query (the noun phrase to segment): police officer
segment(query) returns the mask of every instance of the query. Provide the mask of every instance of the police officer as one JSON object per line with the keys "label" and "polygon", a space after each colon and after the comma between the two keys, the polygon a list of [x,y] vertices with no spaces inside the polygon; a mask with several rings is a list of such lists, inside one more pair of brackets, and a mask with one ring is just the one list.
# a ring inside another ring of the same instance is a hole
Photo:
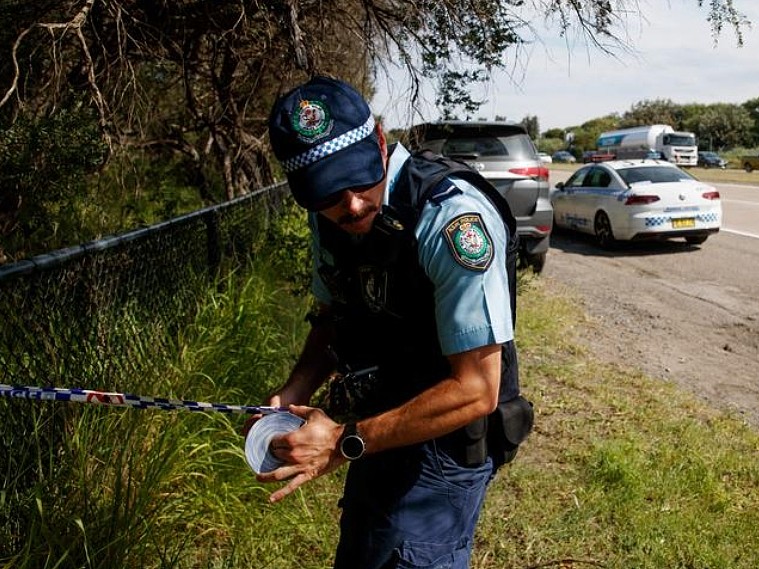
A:
{"label": "police officer", "polygon": [[[341,504],[341,533],[334,566],[339,569],[373,569],[399,567],[468,567],[475,527],[485,492],[496,468],[513,456],[515,446],[494,450],[491,434],[502,402],[519,398],[513,328],[515,286],[509,277],[507,249],[514,241],[514,224],[507,207],[479,187],[481,179],[470,171],[430,155],[413,157],[400,143],[389,147],[365,100],[348,84],[331,78],[315,77],[276,100],[268,121],[273,150],[285,171],[294,200],[309,212],[314,262],[312,291],[319,303],[302,353],[286,383],[271,396],[267,404],[286,407],[307,421],[301,429],[273,438],[271,449],[284,465],[257,476],[261,482],[286,482],[270,496],[277,502],[305,483],[350,463]],[[329,394],[339,411],[309,406],[318,388],[331,379]]]}

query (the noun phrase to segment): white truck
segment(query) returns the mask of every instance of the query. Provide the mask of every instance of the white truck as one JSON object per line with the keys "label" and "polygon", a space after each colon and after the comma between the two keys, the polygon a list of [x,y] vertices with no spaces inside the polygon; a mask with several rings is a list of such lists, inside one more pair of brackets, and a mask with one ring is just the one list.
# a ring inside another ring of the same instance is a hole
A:
{"label": "white truck", "polygon": [[597,140],[598,151],[612,154],[618,159],[631,159],[651,157],[660,157],[679,166],[697,166],[698,150],[695,134],[691,132],[676,132],[670,125],[657,124],[603,132]]}

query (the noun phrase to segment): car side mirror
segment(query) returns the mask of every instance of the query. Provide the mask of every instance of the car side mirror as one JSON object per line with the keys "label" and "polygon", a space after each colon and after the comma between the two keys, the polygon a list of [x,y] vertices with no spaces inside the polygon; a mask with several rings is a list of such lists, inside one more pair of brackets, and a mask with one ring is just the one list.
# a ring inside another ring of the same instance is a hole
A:
{"label": "car side mirror", "polygon": [[555,184],[555,188],[560,191],[563,191],[565,187],[565,183],[563,182],[557,182],[559,183]]}

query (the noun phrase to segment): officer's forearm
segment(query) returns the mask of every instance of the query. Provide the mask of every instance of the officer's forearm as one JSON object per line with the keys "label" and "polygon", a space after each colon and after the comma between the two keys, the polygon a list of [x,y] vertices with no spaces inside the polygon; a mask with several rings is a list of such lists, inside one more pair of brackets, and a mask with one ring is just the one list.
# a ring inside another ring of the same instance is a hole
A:
{"label": "officer's forearm", "polygon": [[281,390],[293,394],[298,398],[292,402],[303,404],[308,402],[313,394],[335,369],[336,362],[330,347],[333,337],[333,329],[330,323],[322,323],[312,327],[310,331],[300,356],[285,385]]}
{"label": "officer's forearm", "polygon": [[497,404],[501,364],[500,345],[481,348],[451,357],[452,371],[451,375],[402,405],[379,415],[358,422],[360,432],[365,440],[368,454],[416,443],[440,437],[468,424],[477,419],[487,415],[494,410]]}

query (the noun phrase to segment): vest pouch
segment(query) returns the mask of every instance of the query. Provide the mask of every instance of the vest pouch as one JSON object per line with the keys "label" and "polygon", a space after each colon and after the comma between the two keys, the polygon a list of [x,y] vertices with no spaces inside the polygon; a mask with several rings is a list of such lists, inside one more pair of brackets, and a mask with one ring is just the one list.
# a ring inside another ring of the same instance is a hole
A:
{"label": "vest pouch", "polygon": [[460,465],[469,467],[478,466],[484,463],[488,456],[487,439],[487,418],[482,417],[438,439],[438,445],[443,450]]}
{"label": "vest pouch", "polygon": [[489,416],[488,427],[488,449],[497,467],[510,462],[515,458],[519,446],[527,437],[532,430],[534,423],[534,412],[532,403],[521,396],[517,397],[505,402],[499,403],[495,411]]}

